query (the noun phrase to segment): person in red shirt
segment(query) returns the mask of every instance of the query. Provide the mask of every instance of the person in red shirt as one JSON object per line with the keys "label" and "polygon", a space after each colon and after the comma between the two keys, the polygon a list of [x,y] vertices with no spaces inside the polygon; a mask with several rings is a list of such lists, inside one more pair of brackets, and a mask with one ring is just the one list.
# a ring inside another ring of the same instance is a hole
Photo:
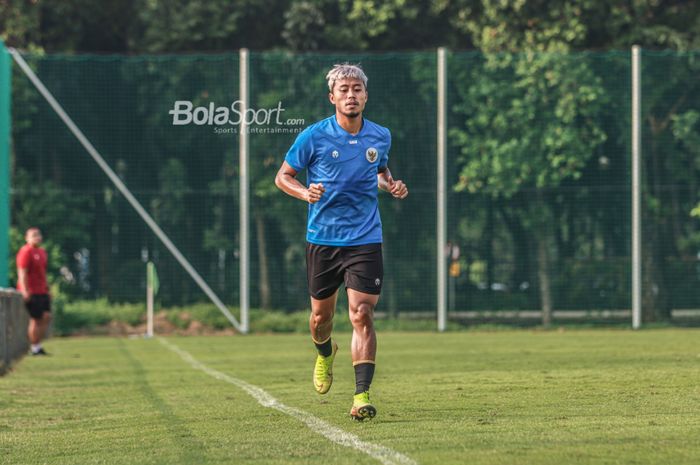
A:
{"label": "person in red shirt", "polygon": [[48,355],[42,347],[41,342],[45,335],[51,320],[51,305],[49,291],[46,278],[47,262],[47,255],[44,249],[40,247],[42,240],[41,230],[33,226],[26,231],[26,243],[19,251],[16,258],[18,273],[18,288],[24,299],[26,307],[31,317],[28,330],[28,334],[31,345],[31,355]]}

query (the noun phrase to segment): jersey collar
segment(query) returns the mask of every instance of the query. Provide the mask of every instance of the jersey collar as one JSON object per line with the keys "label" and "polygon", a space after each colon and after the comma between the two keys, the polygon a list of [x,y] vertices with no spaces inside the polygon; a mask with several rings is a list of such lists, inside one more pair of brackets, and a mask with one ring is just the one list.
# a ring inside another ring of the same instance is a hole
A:
{"label": "jersey collar", "polygon": [[336,131],[348,138],[358,138],[362,136],[367,126],[366,121],[362,115],[362,124],[361,128],[358,133],[354,135],[350,133],[337,123],[336,115],[335,114],[331,116],[332,123]]}

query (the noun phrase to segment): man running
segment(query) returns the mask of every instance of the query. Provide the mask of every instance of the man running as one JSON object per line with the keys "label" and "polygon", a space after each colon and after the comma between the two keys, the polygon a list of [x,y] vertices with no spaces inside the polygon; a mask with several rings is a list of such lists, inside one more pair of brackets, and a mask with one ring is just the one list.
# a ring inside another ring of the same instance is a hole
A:
{"label": "man running", "polygon": [[[351,354],[355,373],[356,387],[350,416],[357,420],[372,419],[376,414],[376,409],[369,401],[369,390],[375,370],[376,337],[373,325],[373,312],[379,298],[383,277],[382,246],[382,230],[377,201],[378,188],[391,193],[395,198],[404,199],[409,193],[403,181],[393,179],[387,165],[391,142],[389,130],[364,118],[362,114],[368,98],[366,75],[359,66],[343,64],[334,66],[327,74],[330,101],[335,107],[335,114],[310,126],[300,134],[288,152],[275,180],[276,186],[286,193],[309,204],[306,257],[308,286],[311,300],[310,333],[318,352],[313,378],[316,391],[321,394],[327,393],[333,381],[332,365],[339,346],[331,340],[332,324],[339,286],[344,283],[347,291],[350,318],[353,328]],[[308,172],[308,188],[295,177],[305,168]]]}
{"label": "man running", "polygon": [[51,308],[49,292],[46,278],[47,260],[47,255],[44,249],[40,247],[42,240],[41,231],[35,227],[27,229],[25,237],[26,243],[19,251],[16,258],[18,277],[18,289],[21,293],[30,316],[28,331],[32,355],[47,355],[41,344],[41,340],[45,337],[51,318]]}

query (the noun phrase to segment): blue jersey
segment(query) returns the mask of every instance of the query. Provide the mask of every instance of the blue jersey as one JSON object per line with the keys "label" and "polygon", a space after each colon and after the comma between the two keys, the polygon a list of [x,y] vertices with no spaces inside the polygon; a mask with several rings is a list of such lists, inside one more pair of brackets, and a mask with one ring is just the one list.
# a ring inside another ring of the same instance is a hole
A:
{"label": "blue jersey", "polygon": [[299,135],[285,157],[285,161],[298,172],[308,169],[307,183],[322,183],[326,190],[317,203],[309,205],[307,233],[307,241],[314,244],[336,246],[350,246],[382,242],[382,229],[377,200],[378,191],[377,170],[387,166],[391,140],[390,130],[365,119],[358,135],[352,135],[339,126],[334,115],[310,126]]}

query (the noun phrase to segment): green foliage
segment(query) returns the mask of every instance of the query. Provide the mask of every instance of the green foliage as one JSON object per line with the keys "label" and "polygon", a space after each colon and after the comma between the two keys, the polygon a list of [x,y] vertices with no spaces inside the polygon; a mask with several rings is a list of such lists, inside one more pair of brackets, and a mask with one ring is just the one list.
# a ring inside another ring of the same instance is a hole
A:
{"label": "green foliage", "polygon": [[311,51],[321,49],[324,38],[324,32],[325,20],[323,12],[320,7],[320,2],[299,1],[292,3],[284,15],[285,22],[282,37],[285,39],[287,47],[292,50],[302,50]]}
{"label": "green foliage", "polygon": [[[309,324],[309,312],[296,312],[289,314],[276,311],[253,311],[251,315],[250,327],[252,332],[257,333],[271,333],[275,332],[288,333],[301,333],[308,332]],[[336,328],[341,331],[344,329]]]}
{"label": "green foliage", "polygon": [[70,294],[76,292],[75,281],[70,269],[72,253],[90,242],[88,228],[92,220],[94,204],[88,196],[68,192],[56,183],[49,181],[38,183],[25,169],[18,169],[13,178],[12,213],[12,225],[10,233],[10,282],[16,282],[17,277],[15,260],[17,251],[24,243],[24,232],[30,227],[40,227],[44,238],[43,247],[47,250],[48,258],[47,281],[61,292]]}
{"label": "green foliage", "polygon": [[114,321],[134,325],[141,323],[145,318],[145,304],[120,304],[110,303],[105,298],[91,301],[84,300],[66,302],[62,300],[57,304],[54,298],[53,307],[54,318],[53,325],[56,335],[69,335],[78,332],[91,332]]}
{"label": "green foliage", "polygon": [[239,29],[243,13],[240,2],[220,1],[195,2],[186,0],[170,1],[144,0],[137,3],[137,17],[145,28],[137,30],[137,36],[133,38],[133,46],[140,47],[140,43],[147,44],[144,51],[181,50],[192,50],[204,48],[212,48],[221,49],[227,39]]}
{"label": "green foliage", "polygon": [[[435,300],[434,260],[435,46],[478,51],[449,53],[449,126],[450,240],[463,246],[466,262],[483,264],[479,282],[460,281],[456,292],[469,308],[519,308],[536,306],[538,270],[533,247],[542,239],[551,257],[555,305],[598,306],[599,298],[589,279],[560,281],[573,270],[609,276],[604,264],[629,254],[625,214],[628,210],[629,62],[628,53],[575,53],[581,50],[627,49],[634,42],[646,48],[689,50],[700,47],[700,6],[697,2],[621,1],[485,1],[347,0],[196,1],[124,0],[102,2],[71,0],[63,2],[0,2],[0,33],[9,45],[37,52],[119,52],[130,57],[31,55],[28,60],[71,115],[199,271],[227,302],[238,299],[238,135],[212,135],[209,127],[173,128],[167,111],[177,99],[191,99],[195,105],[228,105],[237,98],[238,64],[235,52],[241,46],[268,51],[251,53],[251,98],[257,109],[283,104],[288,117],[305,119],[304,127],[331,113],[322,76],[331,63],[348,60],[362,63],[370,77],[367,117],[393,130],[392,171],[409,184],[412,194],[404,203],[380,197],[388,271],[382,306],[392,313],[428,308]],[[87,158],[16,66],[13,93],[14,164],[12,225],[21,230],[37,221],[59,252],[50,264],[76,272],[72,255],[83,248],[91,251],[91,290],[80,290],[61,281],[61,291],[86,298],[105,296],[112,301],[137,301],[143,297],[143,254],[156,261],[163,276],[162,300],[167,306],[184,305],[202,298],[198,289]],[[699,188],[697,54],[644,52],[644,202],[648,256],[653,258],[648,289],[669,289],[676,263],[696,256],[700,246],[697,224]],[[266,305],[293,310],[306,306],[303,238],[305,206],[280,194],[271,182],[293,135],[250,136],[251,161],[253,305],[259,305],[263,288],[273,290]],[[217,55],[171,56],[161,54],[182,51],[225,52]],[[510,292],[492,293],[487,287],[494,282],[504,283]],[[366,52],[428,49],[414,54],[375,54]],[[624,304],[617,283],[611,303]],[[312,50],[344,53],[290,54]],[[670,306],[657,300],[651,307]],[[527,284],[528,292],[514,291]]]}
{"label": "green foliage", "polygon": [[163,167],[158,173],[160,190],[158,195],[155,199],[151,201],[151,207],[155,220],[167,228],[174,229],[183,222],[186,213],[185,206],[186,197],[190,190],[186,172],[186,168],[183,162],[177,159],[168,159]]}
{"label": "green foliage", "polygon": [[[457,79],[473,84],[457,87],[463,101],[457,106],[457,112],[465,117],[465,127],[458,127],[451,132],[462,155],[459,161],[462,168],[457,188],[510,197],[521,189],[557,187],[566,179],[580,177],[584,166],[606,137],[599,123],[605,101],[605,93],[601,81],[591,70],[587,60],[566,53],[585,38],[586,29],[582,21],[582,9],[589,8],[594,2],[563,2],[556,7],[543,1],[507,3],[484,1],[481,10],[466,21],[466,28],[475,36],[476,44],[485,52],[484,60],[458,70]],[[462,56],[460,62],[468,61]]]}
{"label": "green foliage", "polygon": [[562,52],[569,50],[571,46],[581,45],[586,37],[586,19],[591,10],[599,3],[595,1],[564,1],[553,4],[544,0],[506,2],[495,0],[485,0],[477,7],[466,2],[459,2],[465,4],[460,11],[460,16],[453,21],[457,26],[471,34],[477,46],[485,52],[514,51]]}
{"label": "green foliage", "polygon": [[[53,301],[54,319],[54,330],[57,335],[69,335],[79,333],[102,334],[110,323],[116,323],[136,326],[145,322],[146,309],[142,303],[132,304],[120,304],[110,303],[107,299],[67,301],[63,297]],[[290,333],[307,334],[309,329],[309,310],[288,313],[276,310],[250,309],[250,329],[252,333]],[[224,330],[232,328],[231,322],[211,303],[199,303],[191,305],[164,309],[166,318],[177,330],[187,330],[193,322],[199,322],[204,330]],[[393,330],[410,331],[435,330],[435,323],[432,319],[384,318],[376,320],[375,325],[379,331]],[[334,332],[345,333],[352,331],[352,327],[345,312],[338,312],[334,320]],[[457,329],[461,326],[451,322],[450,329]],[[239,310],[235,307],[230,309],[235,315],[239,315]]]}
{"label": "green foliage", "polygon": [[89,236],[86,228],[92,220],[94,205],[89,197],[68,192],[61,186],[50,180],[39,182],[26,169],[18,169],[13,177],[12,214],[13,223],[20,231],[25,231],[30,227],[35,226],[40,228],[45,238],[57,244],[67,245],[82,244],[87,243]]}
{"label": "green foliage", "polygon": [[257,49],[268,48],[281,45],[284,13],[292,2],[280,0],[269,0],[264,2],[253,0],[178,1],[136,0],[134,6],[137,16],[128,32],[129,37],[128,46],[130,50],[151,52],[204,50],[213,51],[225,51],[243,46]]}
{"label": "green foliage", "polygon": [[[460,84],[455,86],[459,99],[454,109],[460,121],[450,132],[459,153],[455,166],[459,171],[459,180],[455,186],[455,190],[484,194],[495,200],[503,198],[521,203],[517,208],[505,208],[501,216],[508,217],[513,241],[521,247],[515,256],[521,269],[526,269],[529,258],[526,243],[532,243],[537,253],[537,272],[529,280],[538,284],[538,295],[544,313],[552,310],[553,292],[549,277],[553,261],[553,225],[556,221],[555,199],[547,193],[567,182],[580,179],[586,166],[607,136],[601,124],[607,96],[601,79],[584,56],[567,53],[585,40],[587,30],[582,19],[583,10],[591,7],[593,2],[563,2],[555,6],[542,1],[509,3],[484,1],[478,11],[465,10],[466,26],[484,55],[458,54],[450,73]],[[492,267],[493,244],[486,242],[490,275]],[[486,225],[493,230],[496,221],[493,213],[487,213]],[[514,276],[509,280],[520,287],[523,278]],[[488,277],[487,290],[491,287],[492,276]]]}
{"label": "green foliage", "polygon": [[485,51],[502,50],[519,51],[523,50],[562,51],[562,43],[569,43],[578,49],[625,48],[634,43],[647,47],[686,50],[700,47],[700,8],[696,2],[663,2],[652,0],[630,2],[619,0],[607,1],[597,0],[550,2],[543,0],[527,1],[467,0],[426,2],[417,0],[394,0],[381,2],[374,0],[265,0],[206,1],[196,0],[114,0],[103,2],[72,0],[57,2],[21,1],[0,2],[0,33],[9,45],[26,48],[42,47],[49,51],[75,52],[90,51],[143,53],[190,51],[228,51],[242,46],[258,50],[280,48],[299,51],[322,50],[408,50],[446,45],[458,49],[479,48]]}
{"label": "green foliage", "polygon": [[[484,62],[460,57],[458,71],[470,85],[459,87],[461,101],[455,108],[464,119],[464,127],[455,127],[451,133],[455,145],[461,148],[459,162],[462,167],[457,189],[510,197],[523,189],[556,187],[569,178],[579,178],[585,165],[606,137],[599,123],[604,107],[605,99],[600,80],[591,71],[585,61],[576,56],[552,53],[525,53],[516,55],[487,55]],[[462,66],[466,62],[473,66]]]}
{"label": "green foliage", "polygon": [[[671,116],[673,136],[677,142],[687,154],[690,158],[692,166],[691,172],[695,172],[700,171],[700,112],[694,108],[681,114],[675,114]],[[700,202],[690,212],[690,216],[700,217]],[[700,198],[700,191],[696,193]],[[700,248],[700,243],[695,246]]]}
{"label": "green foliage", "polygon": [[[218,308],[212,304],[208,303],[200,303],[181,307],[174,307],[165,309],[169,321],[179,328],[183,329],[187,328],[192,321],[197,321],[211,328],[218,329],[223,329],[230,328],[231,324]],[[239,315],[240,312],[235,308],[230,308],[234,315]]]}
{"label": "green foliage", "polygon": [[[448,55],[450,150],[448,171],[453,190],[449,197],[450,240],[462,245],[466,263],[481,264],[480,281],[458,281],[457,308],[532,308],[537,305],[537,262],[531,251],[536,238],[548,238],[554,272],[568,277],[572,260],[601,261],[629,255],[623,212],[627,210],[628,83],[621,86],[619,76],[629,76],[629,55],[622,53],[452,53]],[[210,126],[173,127],[167,111],[176,99],[191,98],[195,105],[224,105],[236,98],[237,57],[230,55],[109,58],[28,57],[121,176],[204,277],[227,302],[238,301],[238,187],[237,135],[212,135]],[[82,298],[105,296],[113,302],[140,301],[144,295],[145,255],[156,261],[163,280],[162,300],[165,306],[187,305],[202,298],[201,292],[86,156],[45,105],[31,99],[17,106],[23,123],[14,129],[16,160],[13,223],[18,226],[42,219],[47,237],[58,242],[63,259],[57,261],[77,273],[72,255],[84,247],[91,251],[91,290],[77,290]],[[395,313],[430,308],[434,303],[434,173],[435,56],[433,52],[385,55],[352,55],[370,73],[368,118],[393,129],[391,164],[395,176],[405,179],[415,194],[400,203],[380,194],[388,271],[381,311]],[[263,270],[267,268],[268,307],[295,310],[307,306],[303,237],[306,205],[279,193],[271,181],[295,134],[251,135],[252,304],[262,306]],[[696,175],[694,92],[682,86],[697,68],[692,54],[644,56],[662,65],[649,67],[647,121],[658,121],[658,145],[671,154],[649,176],[663,175],[661,187],[677,181],[691,189]],[[271,108],[281,102],[288,117],[305,119],[302,128],[333,111],[327,99],[323,72],[335,62],[349,59],[345,54],[251,53],[251,93],[255,108]],[[692,253],[698,244],[689,215],[698,198],[683,196],[677,210],[664,207],[673,204],[667,191],[647,193],[647,210],[686,215],[683,220],[664,219],[665,224],[681,224],[669,257]],[[555,305],[573,302],[583,309],[601,304],[589,285],[554,284]],[[508,292],[488,292],[488,282],[504,284]],[[543,224],[555,227],[543,235]],[[598,273],[593,265],[585,272]]]}
{"label": "green foliage", "polygon": [[27,1],[2,1],[0,4],[0,37],[8,46],[26,46],[36,44],[39,38],[39,26],[40,20],[39,13],[33,2]]}

